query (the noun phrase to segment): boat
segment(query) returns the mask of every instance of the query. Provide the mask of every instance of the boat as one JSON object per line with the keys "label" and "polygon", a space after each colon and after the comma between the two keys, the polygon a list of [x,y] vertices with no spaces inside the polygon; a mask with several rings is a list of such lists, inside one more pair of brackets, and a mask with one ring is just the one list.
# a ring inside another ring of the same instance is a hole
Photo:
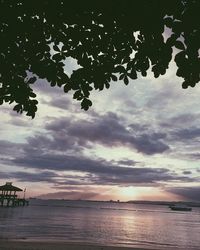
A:
{"label": "boat", "polygon": [[172,209],[170,210],[179,211],[192,211],[192,208],[184,205],[172,205],[168,207]]}

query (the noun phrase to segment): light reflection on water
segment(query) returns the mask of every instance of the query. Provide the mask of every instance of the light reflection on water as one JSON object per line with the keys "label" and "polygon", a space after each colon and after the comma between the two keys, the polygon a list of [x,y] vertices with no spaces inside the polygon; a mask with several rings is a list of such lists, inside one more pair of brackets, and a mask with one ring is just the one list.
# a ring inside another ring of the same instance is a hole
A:
{"label": "light reflection on water", "polygon": [[86,242],[107,245],[124,245],[133,246],[137,245],[151,247],[159,249],[163,246],[172,248],[176,246],[185,249],[199,249],[200,243],[200,208],[194,208],[192,212],[173,212],[166,206],[145,205],[116,203],[73,201],[48,201],[32,200],[30,207],[0,208],[0,239],[4,239],[9,238],[13,239],[36,240],[49,240]]}

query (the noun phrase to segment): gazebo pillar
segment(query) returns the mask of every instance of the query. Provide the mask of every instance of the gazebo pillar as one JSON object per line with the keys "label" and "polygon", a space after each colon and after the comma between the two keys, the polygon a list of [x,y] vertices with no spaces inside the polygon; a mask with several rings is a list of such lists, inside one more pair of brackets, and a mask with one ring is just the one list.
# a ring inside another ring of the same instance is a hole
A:
{"label": "gazebo pillar", "polygon": [[2,189],[1,196],[1,206],[3,206],[4,196],[4,191]]}
{"label": "gazebo pillar", "polygon": [[16,204],[15,199],[16,201],[16,191],[14,191],[12,202],[12,206],[15,206]]}

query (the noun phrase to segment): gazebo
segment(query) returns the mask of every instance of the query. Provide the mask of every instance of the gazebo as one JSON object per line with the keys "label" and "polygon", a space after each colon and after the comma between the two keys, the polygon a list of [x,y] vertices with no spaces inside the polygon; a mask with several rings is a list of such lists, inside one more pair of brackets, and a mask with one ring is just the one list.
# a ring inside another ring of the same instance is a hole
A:
{"label": "gazebo", "polygon": [[12,182],[6,182],[6,184],[1,186],[0,187],[1,194],[0,195],[0,202],[1,206],[3,206],[5,205],[9,207],[10,205],[12,206],[16,206],[19,200],[18,198],[17,200],[17,197],[16,192],[23,191],[23,190],[19,188],[12,185]]}

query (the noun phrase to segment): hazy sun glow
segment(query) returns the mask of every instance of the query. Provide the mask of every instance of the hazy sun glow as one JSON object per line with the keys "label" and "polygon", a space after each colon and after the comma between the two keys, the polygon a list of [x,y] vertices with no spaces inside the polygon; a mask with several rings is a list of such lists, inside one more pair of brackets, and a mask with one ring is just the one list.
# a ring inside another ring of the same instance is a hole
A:
{"label": "hazy sun glow", "polygon": [[120,188],[120,196],[121,196],[123,200],[127,200],[131,199],[133,200],[137,198],[137,196],[138,198],[140,194],[140,190],[137,189],[139,188],[131,187],[124,187]]}

